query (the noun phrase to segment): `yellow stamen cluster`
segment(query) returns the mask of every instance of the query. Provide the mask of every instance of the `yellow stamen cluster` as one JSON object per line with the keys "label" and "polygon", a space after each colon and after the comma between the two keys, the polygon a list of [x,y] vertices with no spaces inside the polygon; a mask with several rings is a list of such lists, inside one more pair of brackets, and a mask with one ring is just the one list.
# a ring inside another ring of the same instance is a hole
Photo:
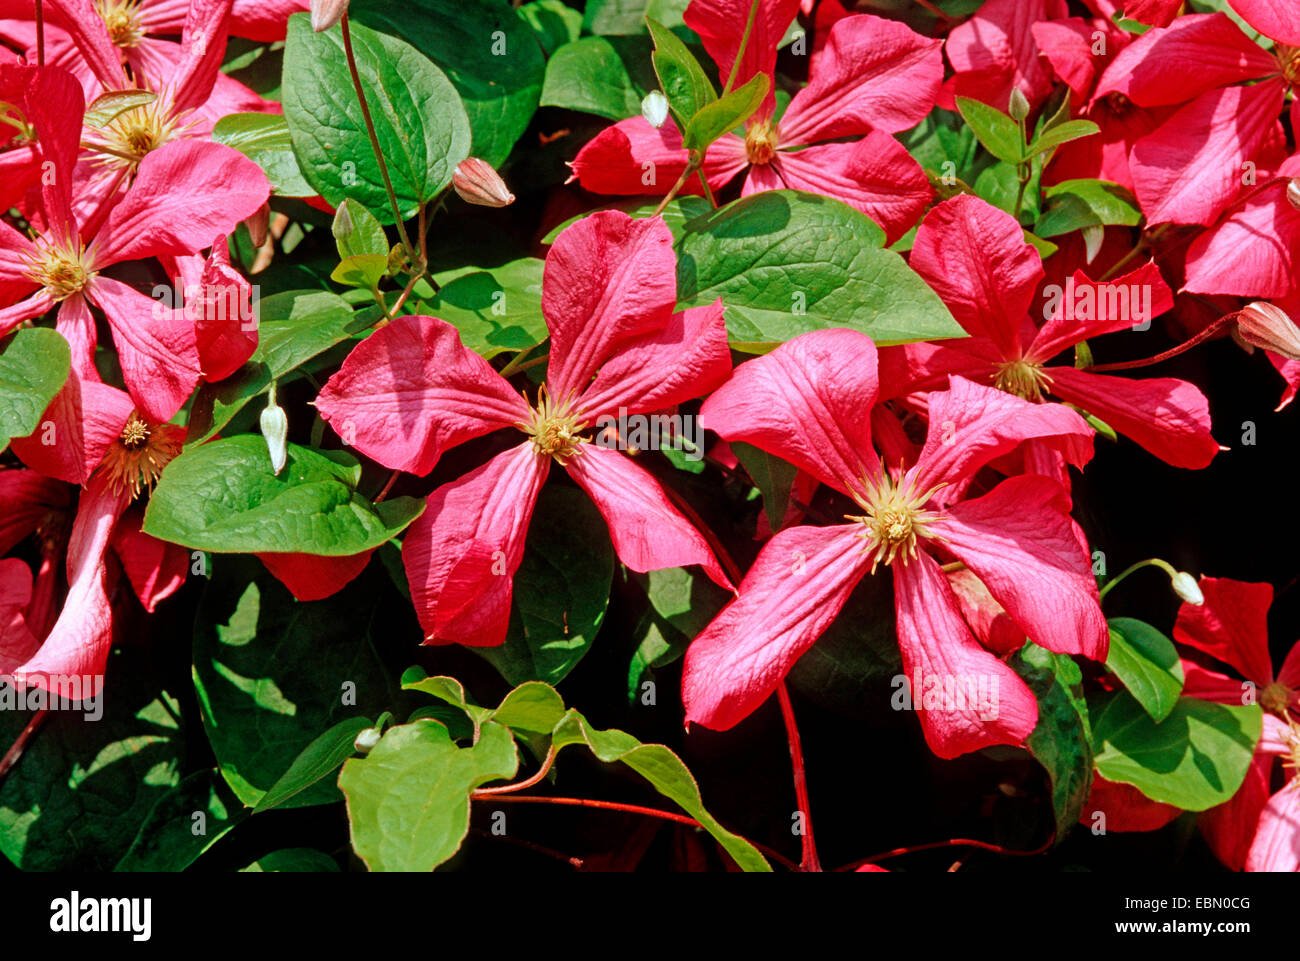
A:
{"label": "yellow stamen cluster", "polygon": [[1265,710],[1285,720],[1288,719],[1288,708],[1295,695],[1293,690],[1280,682],[1275,681],[1260,691],[1258,700],[1261,707]]}
{"label": "yellow stamen cluster", "polygon": [[1052,382],[1052,378],[1043,370],[1042,366],[1024,359],[1002,363],[998,366],[993,385],[998,389],[1030,401],[1039,401]]}
{"label": "yellow stamen cluster", "polygon": [[29,261],[26,273],[29,278],[46,289],[59,301],[84,290],[94,275],[85,262],[83,250],[51,246],[39,247],[34,257]]}
{"label": "yellow stamen cluster", "polygon": [[100,468],[118,491],[129,492],[133,500],[144,491],[152,488],[166,465],[181,452],[180,430],[168,426],[152,424],[133,411],[119,436],[110,446],[103,459]]}
{"label": "yellow stamen cluster", "polygon": [[924,507],[943,484],[924,492],[918,490],[916,472],[903,473],[901,483],[896,483],[885,470],[877,480],[864,479],[861,492],[854,494],[854,499],[866,512],[861,516],[846,515],[848,519],[861,523],[864,529],[856,535],[867,541],[864,552],[874,552],[871,569],[873,573],[881,562],[888,566],[898,557],[904,565],[916,555],[918,539],[937,539],[927,526],[940,516]]}
{"label": "yellow stamen cluster", "polygon": [[182,126],[172,112],[169,104],[160,99],[150,103],[125,111],[96,133],[95,139],[88,138],[87,145],[102,154],[100,163],[133,171],[147,154],[173,139],[183,130]]}
{"label": "yellow stamen cluster", "polygon": [[539,391],[537,405],[531,409],[529,419],[517,424],[530,438],[537,453],[551,456],[561,465],[567,464],[569,458],[580,452],[580,445],[588,439],[580,435],[587,425],[571,409],[570,399],[553,400],[544,384]]}
{"label": "yellow stamen cluster", "polygon": [[753,124],[747,131],[745,141],[746,154],[749,162],[755,165],[765,165],[770,163],[774,158],[779,145],[777,129],[769,120]]}
{"label": "yellow stamen cluster", "polygon": [[1275,54],[1284,79],[1288,85],[1295,87],[1300,81],[1300,47],[1295,47],[1279,44],[1275,48]]}
{"label": "yellow stamen cluster", "polygon": [[96,0],[95,9],[105,24],[110,40],[115,46],[125,49],[133,48],[140,45],[146,35],[146,31],[139,14],[140,0]]}

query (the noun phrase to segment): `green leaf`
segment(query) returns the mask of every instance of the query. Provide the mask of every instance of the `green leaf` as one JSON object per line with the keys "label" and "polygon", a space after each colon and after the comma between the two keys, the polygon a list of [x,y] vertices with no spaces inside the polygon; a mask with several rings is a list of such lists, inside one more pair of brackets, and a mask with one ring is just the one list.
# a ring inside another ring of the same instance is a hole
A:
{"label": "green leaf", "polygon": [[340,870],[335,860],[323,852],[307,848],[289,848],[268,853],[241,870],[245,872],[293,872],[336,873]]}
{"label": "green leaf", "polygon": [[648,610],[642,616],[631,635],[637,644],[629,661],[627,679],[629,704],[633,703],[644,694],[643,685],[648,675],[652,675],[653,669],[675,662],[683,655],[692,639],[675,628],[654,610]]}
{"label": "green leaf", "polygon": [[1113,225],[1136,226],[1141,220],[1141,212],[1130,192],[1118,184],[1092,179],[1077,179],[1056,184],[1046,189],[1046,209],[1035,225],[1035,232],[1044,237],[1056,237],[1085,227]]}
{"label": "green leaf", "polygon": [[662,795],[673,801],[704,828],[745,871],[769,871],[770,867],[760,853],[747,841],[722,827],[704,808],[696,781],[684,763],[667,747],[657,744],[643,744],[630,735],[618,730],[595,730],[578,711],[570,709],[553,733],[553,743],[557,750],[571,744],[585,744],[601,762],[621,762],[643,777]]}
{"label": "green leaf", "polygon": [[715,102],[718,98],[713,85],[694,55],[676,35],[653,19],[647,18],[646,23],[655,46],[652,61],[662,89],[677,120],[679,127],[683,127],[703,108]]}
{"label": "green leaf", "polygon": [[[105,687],[97,701],[103,715],[95,719],[96,710],[51,710],[15,765],[0,782],[0,851],[17,867],[25,871],[110,872],[128,850],[155,806],[178,785],[186,756],[179,701],[159,685],[152,652],[139,636],[131,647],[110,653],[105,673]],[[24,704],[10,685],[0,685],[0,744],[11,745],[33,717],[32,691]]]}
{"label": "green leaf", "polygon": [[178,786],[160,799],[141,826],[131,847],[113,870],[122,872],[177,872],[185,869],[243,820],[247,812],[214,769],[194,773],[182,780]]}
{"label": "green leaf", "polygon": [[1100,129],[1096,123],[1086,120],[1072,120],[1057,125],[1043,131],[1028,147],[1025,156],[1030,157],[1053,149],[1065,143],[1098,133]]}
{"label": "green leaf", "polygon": [[[660,214],[673,236],[675,242],[682,238],[687,223],[713,210],[706,198],[692,195],[679,196],[670,201]],[[635,198],[615,203],[604,205],[571,217],[550,230],[540,241],[544,244],[553,244],[558,236],[571,225],[593,213],[604,210],[620,210],[635,218],[645,218],[653,215],[658,206],[658,201]]]}
{"label": "green leaf", "polygon": [[980,101],[957,96],[956,103],[959,111],[981,144],[996,158],[1014,165],[1021,163],[1029,156],[1019,125],[1008,115]]}
{"label": "green leaf", "polygon": [[639,114],[642,97],[615,45],[603,37],[583,37],[558,49],[547,63],[540,99],[541,106],[551,106],[591,113],[613,120],[620,120]]}
{"label": "green leaf", "polygon": [[186,442],[188,448],[214,437],[251,401],[267,390],[273,381],[280,380],[308,361],[368,326],[366,318],[355,314],[347,302],[337,295],[324,291],[303,290],[278,293],[261,300],[258,309],[258,347],[244,366],[220,383],[202,385],[192,406]]}
{"label": "green leaf", "polygon": [[567,675],[590,648],[604,618],[614,567],[614,555],[603,517],[585,494],[574,488],[548,487],[540,497],[528,532],[526,552],[514,579],[514,600],[506,642],[502,646],[471,649],[491,663],[512,686],[531,680],[556,684]]}
{"label": "green leaf", "polygon": [[1184,674],[1180,659],[1172,641],[1152,626],[1139,620],[1127,618],[1109,619],[1110,643],[1106,669],[1116,675],[1138,702],[1156,722],[1163,721],[1177,704],[1184,685]]}
{"label": "green leaf", "polygon": [[239,435],[187,449],[165,468],[149,502],[144,525],[145,531],[163,540],[197,550],[237,553],[304,553],[328,556],[350,556],[370,550],[398,534],[424,510],[422,500],[403,496],[374,505],[356,491],[362,468],[344,451],[325,453],[289,443],[287,466],[277,475],[272,468],[264,439],[259,435]]}
{"label": "green leaf", "polygon": [[790,498],[798,471],[793,465],[754,446],[741,442],[735,442],[730,447],[761,493],[770,530],[775,532],[780,530],[790,503]]}
{"label": "green leaf", "polygon": [[318,192],[304,178],[293,151],[293,145],[288,125],[283,114],[249,113],[230,114],[220,119],[213,128],[212,139],[238,150],[261,167],[271,182],[273,193],[286,197],[314,197]]}
{"label": "green leaf", "polygon": [[518,8],[518,13],[532,28],[547,57],[551,56],[560,46],[578,39],[582,26],[582,13],[568,6],[560,0],[532,0]]}
{"label": "green leaf", "polygon": [[472,153],[496,167],[503,164],[537,110],[545,67],[543,54],[528,22],[505,0],[407,0],[401,4],[385,0],[352,0],[348,11],[353,23],[361,23],[411,44],[443,70],[459,94],[472,134]]}
{"label": "green leaf", "polygon": [[541,310],[543,260],[529,257],[509,262],[499,267],[463,274],[443,286],[431,300],[423,302],[419,312],[440,318],[458,328],[463,345],[489,358],[503,351],[521,350],[538,344],[549,335]]}
{"label": "green leaf", "polygon": [[340,258],[377,255],[387,258],[390,248],[384,229],[377,218],[366,208],[358,202],[350,198],[339,205],[331,225],[331,231],[334,237]]}
{"label": "green leaf", "polygon": [[385,255],[365,254],[345,257],[330,275],[330,279],[338,283],[357,288],[374,290],[387,272],[389,258]]}
{"label": "green leaf", "polygon": [[294,808],[338,801],[334,783],[323,778],[305,784],[328,760],[345,723],[356,724],[359,715],[376,716],[390,704],[396,692],[376,648],[376,641],[411,629],[409,609],[401,606],[381,571],[371,568],[329,600],[300,603],[253,558],[224,558],[214,565],[213,579],[205,591],[196,616],[193,649],[193,677],[203,724],[222,774],[243,803],[263,811],[269,807]]}
{"label": "green leaf", "polygon": [[683,137],[683,146],[689,150],[703,151],[720,136],[744,124],[757,110],[770,90],[770,80],[766,74],[758,73],[746,83],[700,109],[688,122]]}
{"label": "green leaf", "polygon": [[1028,641],[1024,648],[1011,658],[1010,665],[1026,682],[1038,700],[1039,714],[1037,725],[1026,740],[1026,746],[1047,772],[1050,780],[1055,826],[1055,844],[1063,842],[1078,821],[1091,788],[1093,768],[1093,756],[1088,709],[1082,688],[1082,673],[1075,661],[1067,655],[1052,653]]}
{"label": "green leaf", "polygon": [[71,353],[68,343],[59,332],[45,328],[30,328],[17,331],[0,352],[0,451],[4,451],[13,437],[25,437],[37,430],[44,412],[67,380],[70,371]]}
{"label": "green leaf", "polygon": [[[409,217],[450,183],[454,168],[470,154],[470,127],[458,93],[444,73],[410,44],[356,23],[350,29],[359,74],[403,218]],[[388,224],[393,216],[344,55],[339,29],[314,34],[306,13],[290,17],[285,52],[283,104],[294,150],[305,178],[333,206],[352,196]]]}
{"label": "green leaf", "polygon": [[492,714],[491,719],[510,728],[514,731],[535,734],[550,734],[563,718],[565,710],[562,698],[550,685],[539,682],[526,682],[509,692]]}
{"label": "green leaf", "polygon": [[1164,720],[1157,723],[1128,692],[1116,692],[1089,706],[1093,725],[1093,743],[1097,772],[1109,780],[1133,785],[1150,799],[1191,811],[1203,811],[1230,800],[1243,782],[1261,732],[1262,712],[1258,705],[1230,706],[1183,696]]}
{"label": "green leaf", "polygon": [[734,349],[762,353],[797,335],[814,329],[847,328],[865,332],[880,345],[965,336],[939,298],[897,253],[881,249],[884,234],[870,219],[835,199],[788,190],[757,193],[687,222],[677,245],[679,307],[705,306],[720,297],[725,305],[730,342]]}
{"label": "green leaf", "polygon": [[683,22],[682,16],[688,4],[688,0],[588,0],[585,7],[584,28],[588,33],[600,35],[628,35],[644,33],[646,29],[646,19],[651,18],[669,27],[679,27]]}
{"label": "green leaf", "polygon": [[254,807],[253,813],[259,813],[277,807],[337,770],[347,758],[356,753],[354,743],[358,735],[373,724],[367,717],[354,717],[338,722],[318,736],[295,758],[288,769],[261,798]]}
{"label": "green leaf", "polygon": [[441,723],[424,719],[389,729],[368,756],[346,760],[338,783],[345,796],[354,850],[371,871],[431,871],[456,853],[469,829],[470,792],[488,781],[513,777],[518,767],[517,750],[508,727],[489,721],[482,726],[478,741],[472,746],[459,748]]}

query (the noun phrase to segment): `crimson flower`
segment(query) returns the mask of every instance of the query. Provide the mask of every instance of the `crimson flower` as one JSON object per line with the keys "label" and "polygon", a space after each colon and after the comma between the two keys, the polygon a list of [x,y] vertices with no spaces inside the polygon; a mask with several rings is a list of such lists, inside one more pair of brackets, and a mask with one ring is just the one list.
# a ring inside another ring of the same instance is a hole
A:
{"label": "crimson flower", "polygon": [[428,642],[489,646],[503,643],[508,626],[513,575],[520,564],[533,505],[553,462],[559,465],[595,502],[609,526],[615,551],[624,564],[639,572],[699,563],[718,584],[731,587],[703,537],[671,504],[654,478],[622,453],[593,442],[586,432],[604,417],[654,412],[708,392],[725,380],[731,367],[721,303],[674,313],[677,286],[671,233],[661,218],[638,220],[609,210],[579,221],[559,235],[545,262],[542,304],[551,342],[546,381],[531,404],[480,355],[464,348],[454,327],[434,317],[402,316],[360,343],[315,401],[321,415],[349,444],[385,466],[425,475],[448,448],[503,428],[521,429],[527,439],[471,472],[434,490],[422,515],[404,534],[403,557],[413,599]]}
{"label": "crimson flower", "polygon": [[1052,77],[1050,66],[1041,58],[1033,26],[1043,21],[1062,20],[1068,16],[1067,0],[987,0],[969,19],[950,30],[944,49],[955,74],[944,84],[939,105],[954,110],[956,96],[975,99],[1006,111],[1012,90],[1019,89],[1033,107],[1039,105],[1051,93]]}
{"label": "crimson flower", "polygon": [[[1138,321],[1134,304],[1150,290],[1148,320],[1172,307],[1171,293],[1151,263],[1108,284],[1097,284],[1078,272],[1073,279],[1077,305],[1090,298],[1096,310],[1069,309],[1063,290],[1060,307],[1040,330],[1028,316],[1044,275],[1041,258],[1014,219],[977,198],[963,194],[934,208],[919,227],[909,264],[938,292],[970,337],[938,344],[911,344],[882,352],[882,398],[889,399],[941,385],[951,373],[983,381],[1034,402],[1049,394],[1092,413],[1166,462],[1184,468],[1203,468],[1220,449],[1211,435],[1207,400],[1193,384],[1174,378],[1131,379],[1094,373],[1066,364],[1047,367],[1048,361],[1079,342],[1109,332],[1132,328]],[[1123,289],[1128,309],[1113,310],[1111,293]]]}
{"label": "crimson flower", "polygon": [[[808,85],[796,94],[778,120],[772,97],[746,124],[746,135],[724,134],[707,150],[703,171],[711,189],[720,188],[747,169],[742,195],[785,187],[836,197],[882,225],[891,243],[911,227],[932,196],[924,171],[892,135],[917,125],[932,109],[942,76],[941,42],[923,37],[901,24],[866,14],[836,21],[811,68]],[[679,128],[670,119],[657,129],[640,116],[610,126],[581,149],[571,166],[582,187],[603,194],[665,194],[689,163]],[[737,27],[748,19],[750,0],[693,0],[683,18],[699,35],[725,78],[731,72],[741,35]],[[735,78],[738,86],[759,73],[773,76],[778,43],[795,16],[798,4],[789,0],[763,0]],[[698,183],[687,182],[685,192],[699,192]]]}
{"label": "crimson flower", "polygon": [[1079,415],[1059,404],[1034,404],[954,376],[949,390],[930,395],[930,432],[916,462],[887,471],[873,448],[869,414],[877,399],[876,347],[868,336],[839,329],[804,334],[745,364],[704,403],[702,422],[729,441],[745,441],[783,458],[853,500],[860,512],[839,526],[786,528],[767,542],[739,588],[739,596],[693,641],[686,655],[682,687],[687,719],[715,729],[729,729],[757,708],[838,614],[858,581],[881,565],[892,567],[899,642],[906,675],[939,678],[946,684],[976,682],[993,693],[994,706],[957,703],[933,710],[912,690],[927,742],[935,753],[946,759],[993,744],[1020,743],[1037,721],[1036,699],[1014,671],[975,641],[936,556],[956,558],[972,571],[1030,639],[1050,650],[1105,660],[1109,638],[1083,536],[1069,516],[1065,490],[1051,478],[1026,475],[1005,480],[982,498],[958,499],[978,469],[1033,437],[1054,445],[1079,466],[1091,457],[1092,432]]}

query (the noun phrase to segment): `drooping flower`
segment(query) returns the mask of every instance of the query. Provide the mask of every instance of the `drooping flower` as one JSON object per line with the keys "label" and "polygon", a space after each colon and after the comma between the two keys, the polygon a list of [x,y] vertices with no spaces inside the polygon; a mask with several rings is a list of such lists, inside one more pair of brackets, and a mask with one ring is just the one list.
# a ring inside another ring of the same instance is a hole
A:
{"label": "drooping flower", "polygon": [[1096,283],[1077,272],[1071,291],[1061,290],[1057,309],[1040,329],[1028,316],[1044,275],[1041,259],[1012,217],[973,196],[958,196],[934,208],[919,227],[909,264],[938,292],[970,337],[937,344],[913,344],[882,351],[881,396],[888,399],[942,385],[949,374],[960,374],[1036,402],[1049,395],[1089,411],[1171,465],[1189,468],[1204,468],[1220,449],[1211,435],[1207,401],[1195,385],[1173,378],[1134,379],[1094,373],[1066,364],[1047,366],[1050,360],[1081,341],[1110,332],[1127,329],[1160,315],[1172,306],[1171,292],[1152,263],[1108,283]]}
{"label": "drooping flower", "polygon": [[703,537],[672,505],[654,477],[623,454],[594,441],[593,426],[604,417],[650,413],[706,393],[726,379],[731,365],[720,303],[675,313],[675,265],[671,234],[662,219],[635,220],[620,212],[596,212],[565,230],[551,248],[545,264],[542,305],[551,341],[546,381],[530,403],[481,356],[463,347],[455,327],[434,317],[402,316],[360,343],[318,395],[317,409],[347,443],[385,466],[422,475],[429,473],[446,450],[474,437],[509,428],[524,432],[525,440],[480,467],[432,492],[425,512],[404,535],[403,561],[427,642],[490,646],[505,640],[514,574],[522,559],[525,536],[535,500],[552,464],[560,465],[595,502],[608,524],[616,553],[627,567],[640,572],[699,563],[715,582],[731,587]]}
{"label": "drooping flower", "polygon": [[[808,85],[797,94],[780,117],[775,117],[772,97],[746,124],[746,135],[725,134],[708,149],[702,171],[712,189],[718,189],[746,170],[742,195],[785,187],[836,197],[882,225],[891,242],[907,231],[929,202],[931,191],[923,170],[892,135],[917,125],[933,107],[942,75],[941,42],[922,37],[902,24],[863,14],[836,21],[811,70]],[[572,163],[575,178],[588,190],[606,194],[666,194],[689,163],[679,127],[670,119],[656,129],[639,115],[609,127],[584,147]],[[736,26],[747,21],[750,0],[693,0],[685,14],[686,23],[698,32],[723,77],[729,76],[741,38]],[[759,73],[772,77],[778,42],[794,17],[798,4],[789,0],[763,0],[734,82],[739,86]],[[701,193],[696,177],[682,191]]]}
{"label": "drooping flower", "polygon": [[954,377],[949,390],[930,394],[930,431],[916,462],[885,468],[872,445],[869,412],[877,400],[876,349],[868,336],[842,329],[803,334],[745,365],[703,405],[703,422],[726,439],[753,444],[790,462],[851,499],[857,507],[838,526],[785,528],[766,544],[741,584],[738,597],[691,643],[686,655],[682,687],[687,719],[715,729],[730,728],[757,708],[834,619],[859,580],[883,565],[892,569],[900,648],[907,677],[932,677],[948,687],[996,690],[993,705],[966,702],[931,705],[928,690],[912,690],[927,742],[938,756],[951,757],[992,744],[1020,743],[1038,720],[1035,698],[1013,670],[975,641],[940,564],[951,557],[968,567],[1028,637],[1049,650],[1105,659],[1109,639],[1082,534],[1066,512],[1065,491],[1051,478],[1026,475],[1005,480],[983,497],[961,499],[977,470],[1033,437],[1053,445],[1078,465],[1090,458],[1092,432],[1078,415],[1059,404],[1037,404]]}

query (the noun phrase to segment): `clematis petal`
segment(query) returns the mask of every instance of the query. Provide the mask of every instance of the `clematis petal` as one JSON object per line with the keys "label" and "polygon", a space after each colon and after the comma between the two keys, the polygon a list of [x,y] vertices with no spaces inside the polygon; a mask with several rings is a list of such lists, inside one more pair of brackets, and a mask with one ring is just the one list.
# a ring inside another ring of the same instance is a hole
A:
{"label": "clematis petal", "polygon": [[1175,378],[1130,379],[1093,373],[1066,366],[1050,367],[1053,394],[1093,414],[1161,459],[1174,466],[1195,469],[1206,467],[1220,449],[1210,432],[1211,423],[1206,398],[1195,385]]}
{"label": "clematis petal", "polygon": [[982,497],[953,504],[930,526],[933,533],[945,539],[945,547],[979,577],[991,594],[1034,643],[1057,653],[1078,654],[1104,663],[1109,650],[1109,634],[1091,567],[1091,559],[1079,528],[1069,516],[1068,492],[1049,477],[1027,475],[1008,479]]}
{"label": "clematis petal", "polygon": [[34,71],[25,106],[28,118],[37,134],[43,158],[41,183],[44,211],[52,238],[61,245],[68,245],[76,238],[77,230],[72,211],[73,172],[77,162],[81,131],[81,118],[85,109],[85,99],[80,85],[70,73],[54,66]]}
{"label": "clematis petal", "polygon": [[118,50],[111,42],[101,16],[92,0],[45,0],[47,14],[53,22],[69,33],[81,56],[93,71],[96,77],[106,90],[125,89],[127,85]]}
{"label": "clematis petal", "polygon": [[600,211],[576,222],[559,235],[546,258],[543,281],[542,310],[552,337],[546,382],[553,398],[580,394],[621,340],[662,330],[670,320],[676,300],[676,259],[672,249],[672,234],[661,217],[636,220],[619,211]]}
{"label": "clematis petal", "polygon": [[142,531],[143,511],[133,507],[125,513],[114,529],[111,544],[118,557],[136,595],[145,610],[152,613],[160,602],[170,596],[184,584],[190,564],[190,552],[183,547],[162,541]]}
{"label": "clematis petal", "polygon": [[[1126,783],[1109,781],[1094,772],[1090,794],[1082,809],[1079,823],[1090,827],[1103,826],[1106,831],[1124,832],[1153,831],[1160,829],[1178,817],[1183,812],[1175,806],[1150,800],[1136,788]],[[1097,819],[1098,813],[1104,817],[1104,823]]]}
{"label": "clematis petal", "polygon": [[962,618],[960,608],[937,563],[922,550],[905,564],[893,564],[898,637],[913,708],[918,712],[926,742],[937,756],[948,759],[997,744],[1021,744],[1037,724],[1038,710],[1033,694],[1013,670],[978,644]]}
{"label": "clematis petal", "polygon": [[945,84],[940,106],[950,107],[954,96],[972,97],[1005,111],[1012,89],[1020,89],[1034,106],[1045,99],[1051,88],[1051,72],[1041,58],[1031,30],[1032,23],[1052,19],[1063,19],[1068,16],[1067,4],[1062,0],[987,0],[972,17],[951,30],[945,45],[945,51],[956,75]]}
{"label": "clematis petal", "polygon": [[360,343],[321,390],[315,403],[323,419],[351,446],[387,467],[421,475],[429,474],[445,451],[472,438],[518,423],[528,416],[528,406],[482,356],[462,346],[458,330],[440,319],[405,315],[394,320]]}
{"label": "clematis petal", "polygon": [[[1173,294],[1152,260],[1133,271],[1111,281],[1095,282],[1077,269],[1069,283],[1071,290],[1062,291],[1057,307],[1037,334],[1025,356],[1039,363],[1048,361],[1064,350],[1084,340],[1107,333],[1128,329],[1158,317],[1172,309],[1174,304]],[[1090,306],[1086,318],[1078,307],[1086,301]]]}
{"label": "clematis petal", "polygon": [[1296,642],[1286,656],[1281,667],[1278,672],[1276,680],[1297,692],[1297,696],[1300,696],[1300,642]]}
{"label": "clematis petal", "polygon": [[683,666],[682,693],[687,720],[715,730],[729,729],[753,712],[768,698],[795,663],[833,621],[868,568],[857,524],[823,528],[795,527],[780,531],[765,545],[742,582],[738,595],[688,646]]}
{"label": "clematis petal", "polygon": [[999,655],[1009,655],[1023,648],[1027,639],[1024,630],[1018,626],[994,598],[986,586],[972,570],[962,568],[945,574],[962,611],[963,617],[975,636],[985,648]]}
{"label": "clematis petal", "polygon": [[1188,250],[1185,287],[1189,292],[1257,297],[1285,297],[1300,290],[1300,212],[1286,200],[1287,182],[1280,182],[1251,195],[1213,227],[1196,238]]}
{"label": "clematis petal", "polygon": [[731,359],[721,299],[709,305],[674,313],[665,329],[628,340],[601,368],[594,382],[579,398],[580,409],[587,420],[594,421],[603,416],[616,417],[621,413],[634,414],[662,409],[711,392],[725,382],[731,373]]}
{"label": "clematis petal", "polygon": [[953,376],[950,380],[950,390],[930,394],[928,434],[917,464],[918,490],[926,490],[941,484],[953,485],[965,480],[990,461],[1013,450],[1027,439],[1038,438],[1064,454],[1069,463],[1081,468],[1091,458],[1093,431],[1077,413],[1059,404],[1035,404],[999,390]]}
{"label": "clematis petal", "polygon": [[[1058,77],[1068,85],[1077,102],[1086,98],[1091,91],[1097,71],[1104,61],[1093,53],[1098,27],[1093,23],[1076,17],[1060,20],[1042,21],[1032,24],[1030,29],[1035,43]],[[1107,42],[1112,42],[1112,38],[1103,33]]]}
{"label": "clematis petal", "polygon": [[20,468],[2,468],[0,472],[0,555],[9,553],[16,545],[36,531],[50,513],[66,509],[71,504],[71,489],[66,484],[32,470]]}
{"label": "clematis petal", "polygon": [[[608,127],[581,148],[570,166],[583,188],[599,194],[665,195],[677,181],[688,163],[689,155],[682,145],[681,132],[671,119],[656,129],[638,115]],[[716,189],[730,181],[748,162],[743,141],[735,135],[725,133],[707,150],[703,172],[711,188]],[[704,193],[697,177],[691,177],[678,193],[698,195]]]}
{"label": "clematis petal", "polygon": [[1245,870],[1249,872],[1300,872],[1300,778],[1294,778],[1269,799],[1261,813],[1254,839],[1245,861]]}
{"label": "clematis petal", "polygon": [[1191,661],[1180,659],[1185,679],[1182,695],[1220,703],[1240,705],[1246,702],[1246,694],[1253,686],[1253,682],[1245,682],[1216,671],[1211,670]]}
{"label": "clematis petal", "polygon": [[257,555],[273,576],[288,588],[298,601],[314,601],[329,597],[341,590],[365,570],[373,551],[365,551],[351,556],[324,556],[296,553],[265,553]]}
{"label": "clematis petal", "polygon": [[924,37],[898,22],[865,14],[845,18],[832,25],[827,43],[819,54],[807,86],[797,93],[780,119],[781,142],[804,145],[877,131],[889,134],[912,128],[932,110],[943,78],[942,41]]}
{"label": "clematis petal", "polygon": [[212,250],[193,286],[195,297],[190,297],[191,284],[184,278],[188,314],[193,315],[199,361],[204,378],[210,382],[219,381],[233,374],[251,357],[257,346],[258,338],[256,319],[251,300],[251,285],[230,264],[229,247],[226,236],[220,235],[213,241]]}
{"label": "clematis petal", "polygon": [[621,452],[586,443],[566,465],[569,475],[593,500],[607,523],[616,554],[627,567],[638,573],[699,564],[714,582],[727,589],[734,587],[722,571],[704,537],[673,506],[654,477]]}
{"label": "clematis petal", "polygon": [[942,298],[962,327],[973,336],[991,338],[1008,361],[1021,355],[1020,330],[1044,275],[1041,258],[1034,247],[1025,241],[1023,228],[1009,215],[974,196],[963,195],[947,200],[933,209],[919,226],[909,263]]}
{"label": "clematis petal", "polygon": [[16,558],[0,559],[0,676],[7,674],[33,656],[39,648],[40,642],[28,625],[24,612],[31,600],[33,591],[33,579],[30,569],[24,561]]}
{"label": "clematis petal", "polygon": [[1283,44],[1300,47],[1300,0],[1229,0],[1231,6],[1252,27],[1266,37]]}
{"label": "clematis petal", "polygon": [[176,69],[169,78],[163,95],[168,98],[176,110],[192,110],[203,105],[211,94],[218,76],[226,50],[232,4],[232,0],[191,0],[182,32],[180,55]]}
{"label": "clematis petal", "polygon": [[786,342],[768,354],[740,365],[729,380],[706,400],[701,411],[701,424],[729,441],[745,441],[784,459],[845,494],[859,486],[862,479],[879,473],[878,461],[871,444],[869,412],[876,402],[876,346],[866,334],[834,328],[807,333]]}
{"label": "clematis petal", "polygon": [[157,422],[167,422],[183,405],[200,380],[199,358],[193,325],[170,309],[121,282],[101,275],[93,280],[87,290],[94,303],[102,309],[112,331],[124,380],[137,407],[150,419]]}
{"label": "clematis petal", "polygon": [[48,311],[55,303],[54,297],[43,288],[32,295],[8,307],[0,308],[0,336],[4,336],[19,325]]}
{"label": "clematis petal", "polygon": [[[864,214],[885,230],[887,244],[898,241],[916,222],[934,195],[923,169],[894,137],[878,131],[872,131],[856,142],[817,145],[794,151],[780,151],[772,165],[779,183],[766,185],[765,189],[784,187],[835,197]],[[744,194],[753,193],[762,168],[754,166]]]}
{"label": "clematis petal", "polygon": [[45,475],[75,484],[82,484],[91,476],[111,444],[121,433],[134,407],[128,394],[108,385],[82,378],[74,371],[44,413],[40,425],[30,437],[13,439],[10,447],[26,466]]}
{"label": "clematis petal", "polygon": [[1168,223],[1210,225],[1245,190],[1243,181],[1252,169],[1270,170],[1282,162],[1284,143],[1278,117],[1286,92],[1282,81],[1275,78],[1250,87],[1229,87],[1208,92],[1182,108],[1154,132],[1135,143],[1130,158],[1130,168],[1140,205],[1150,225]]}
{"label": "clematis petal", "polygon": [[1262,687],[1273,681],[1273,668],[1269,652],[1267,615],[1273,599],[1273,585],[1202,576],[1198,582],[1205,600],[1201,606],[1182,604],[1174,627],[1174,639],[1200,650],[1237,669],[1243,677]]}
{"label": "clematis petal", "polygon": [[1275,765],[1274,757],[1256,752],[1247,770],[1242,785],[1229,801],[1203,812],[1198,819],[1202,833],[1218,859],[1232,871],[1241,871],[1244,867],[1264,809],[1268,803],[1271,775]]}
{"label": "clematis petal", "polygon": [[513,577],[522,560],[527,529],[537,497],[550,467],[550,458],[537,455],[527,441],[456,480],[439,487],[429,497],[425,512],[405,531],[402,556],[416,611],[429,644],[456,643],[471,646],[495,646],[505,641],[510,613]]}
{"label": "clematis petal", "polygon": [[[719,76],[725,79],[734,74],[733,90],[761,72],[772,77],[775,67],[778,45],[799,10],[799,0],[769,0],[755,4],[748,0],[693,0],[683,14],[683,22],[699,35],[706,50],[718,66]],[[751,11],[756,5],[757,11],[742,52],[741,47]],[[774,96],[770,91],[760,113],[770,113]],[[739,53],[741,64],[733,68]]]}

